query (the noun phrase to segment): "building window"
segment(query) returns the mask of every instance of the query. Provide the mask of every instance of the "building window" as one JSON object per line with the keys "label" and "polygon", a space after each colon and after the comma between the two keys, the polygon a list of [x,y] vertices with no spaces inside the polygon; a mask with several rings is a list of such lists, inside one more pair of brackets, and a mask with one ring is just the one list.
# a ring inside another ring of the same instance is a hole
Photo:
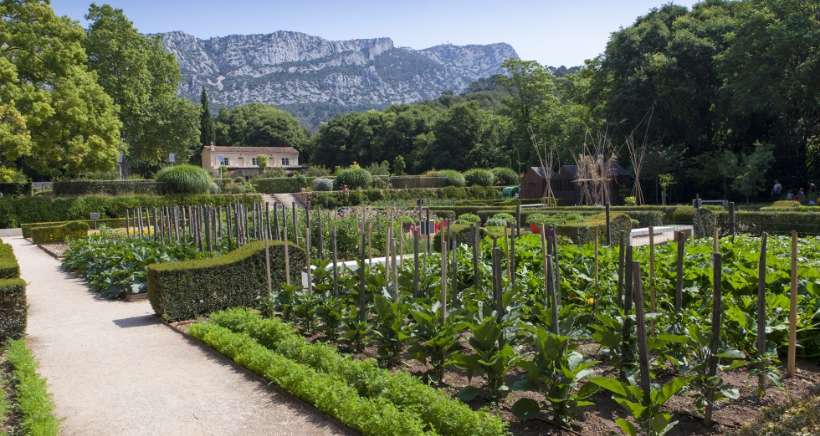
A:
{"label": "building window", "polygon": [[285,157],[281,158],[282,166],[289,166],[289,158]]}
{"label": "building window", "polygon": [[217,159],[218,162],[220,166],[229,166],[229,159],[226,157],[222,156],[218,156]]}
{"label": "building window", "polygon": [[258,159],[255,157],[251,159],[251,162],[252,166],[259,166]]}

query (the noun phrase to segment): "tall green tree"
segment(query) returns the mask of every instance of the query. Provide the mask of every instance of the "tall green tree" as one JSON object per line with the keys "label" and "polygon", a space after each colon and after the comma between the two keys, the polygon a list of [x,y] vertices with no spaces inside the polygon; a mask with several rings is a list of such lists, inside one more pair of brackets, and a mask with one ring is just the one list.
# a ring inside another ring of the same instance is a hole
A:
{"label": "tall green tree", "polygon": [[198,112],[192,109],[191,103],[176,95],[180,77],[178,65],[174,56],[165,50],[158,37],[141,35],[121,10],[109,6],[92,4],[86,16],[89,23],[88,35],[85,46],[88,53],[88,66],[98,74],[100,83],[119,106],[119,116],[123,124],[122,137],[128,148],[129,163],[144,172],[153,171],[164,163],[170,153],[176,154],[178,160],[187,160],[198,146],[199,139]]}
{"label": "tall green tree", "polygon": [[0,4],[0,70],[0,117],[5,121],[0,129],[1,160],[14,161],[32,173],[53,176],[74,176],[91,171],[107,171],[114,168],[121,148],[120,133],[121,124],[116,115],[116,106],[97,81],[97,75],[87,69],[87,57],[84,48],[86,34],[79,24],[65,17],[57,17],[46,0],[3,0]]}
{"label": "tall green tree", "polygon": [[201,93],[200,104],[200,144],[203,146],[207,146],[214,143],[215,139],[214,121],[210,112],[209,102],[207,92],[203,86]]}
{"label": "tall green tree", "polygon": [[295,117],[288,113],[273,106],[260,103],[252,103],[225,110],[221,109],[216,121],[216,139],[219,144],[241,146],[291,146],[304,152],[309,142],[308,133]]}

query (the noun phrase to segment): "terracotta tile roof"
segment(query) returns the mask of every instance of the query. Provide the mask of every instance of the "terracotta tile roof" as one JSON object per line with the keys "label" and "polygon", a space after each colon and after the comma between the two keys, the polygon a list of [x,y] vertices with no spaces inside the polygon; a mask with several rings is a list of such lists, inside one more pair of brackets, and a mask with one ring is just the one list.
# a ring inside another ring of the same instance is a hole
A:
{"label": "terracotta tile roof", "polygon": [[253,153],[268,154],[272,153],[299,154],[298,150],[292,147],[260,147],[238,146],[214,146],[212,147],[207,147],[215,152],[240,152]]}

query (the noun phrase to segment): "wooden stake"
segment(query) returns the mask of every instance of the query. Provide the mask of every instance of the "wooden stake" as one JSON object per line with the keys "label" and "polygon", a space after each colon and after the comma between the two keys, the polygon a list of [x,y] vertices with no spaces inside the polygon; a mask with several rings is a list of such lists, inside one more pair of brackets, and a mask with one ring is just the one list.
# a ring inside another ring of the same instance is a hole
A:
{"label": "wooden stake", "polygon": [[639,263],[633,261],[632,268],[632,279],[634,291],[637,331],[637,337],[639,358],[640,376],[640,386],[644,394],[643,404],[648,405],[650,402],[651,389],[650,391],[649,359],[645,319],[644,318],[644,301],[641,276],[641,271]]}
{"label": "wooden stake", "polygon": [[599,233],[597,228],[595,229],[594,246],[594,252],[593,250],[594,258],[594,285],[596,296],[595,294],[595,299],[597,302],[598,294],[597,296],[598,291],[599,279]]}
{"label": "wooden stake", "polygon": [[504,311],[503,302],[503,294],[501,264],[501,258],[502,254],[500,249],[498,246],[494,246],[492,251],[493,273],[493,300],[495,304],[496,313],[498,322],[502,320]]}
{"label": "wooden stake", "polygon": [[337,237],[336,228],[335,224],[331,224],[330,229],[331,233],[332,255],[332,270],[333,278],[332,285],[333,295],[338,297],[338,270],[337,266],[338,260],[337,241]]}
{"label": "wooden stake", "polygon": [[419,251],[419,229],[416,227],[414,227],[413,232],[413,243],[414,265],[414,283],[413,281],[414,297],[416,298],[420,298],[420,274]]}
{"label": "wooden stake", "polygon": [[[657,313],[656,287],[655,284],[655,249],[654,226],[649,226],[648,231],[649,229],[649,273],[650,295],[650,308],[653,313]],[[654,331],[654,323],[650,323],[652,327]]]}
{"label": "wooden stake", "polygon": [[623,234],[619,245],[619,259],[618,272],[617,295],[617,304],[620,308],[624,309],[624,294],[625,272],[625,247],[628,243],[628,238]]}
{"label": "wooden stake", "polygon": [[624,298],[623,315],[624,317],[622,335],[622,360],[621,377],[626,379],[627,367],[632,365],[634,361],[634,352],[632,336],[632,322],[629,316],[632,310],[633,296],[633,285],[632,281],[633,275],[633,251],[631,246],[627,245],[625,254],[624,289]]}
{"label": "wooden stake", "polygon": [[366,212],[363,210],[362,217],[362,222],[360,228],[359,259],[360,257],[359,274],[358,307],[358,320],[362,323],[366,322],[367,316],[366,273],[366,266],[367,268],[365,252],[367,240],[366,233]]}
{"label": "wooden stake", "polygon": [[284,260],[285,274],[286,284],[289,285],[291,284],[290,272],[289,249],[290,242],[288,240],[287,222],[283,227],[284,235]]}
{"label": "wooden stake", "polygon": [[[721,316],[722,310],[721,277],[722,260],[719,251],[713,254],[713,276],[714,288],[712,318],[712,329],[709,348],[709,356],[707,374],[710,377],[715,377],[717,373],[718,357],[720,338]],[[706,393],[706,404],[704,420],[706,427],[711,426],[714,401],[714,392],[711,390]]]}
{"label": "wooden stake", "polygon": [[610,204],[608,201],[605,205],[606,230],[606,240],[607,246],[611,246],[611,232],[610,209]]}
{"label": "wooden stake", "polygon": [[447,220],[444,221],[445,226],[440,230],[441,242],[441,266],[440,289],[439,301],[442,309],[442,321],[446,323],[447,315],[447,269],[448,265],[447,258],[448,260],[447,253],[448,249],[447,242]]}
{"label": "wooden stake", "polygon": [[480,290],[480,275],[479,271],[480,241],[480,224],[475,223],[473,229],[472,259],[473,269],[473,284],[476,291]]}
{"label": "wooden stake", "polygon": [[126,228],[125,226],[126,232],[126,237],[129,238],[130,238],[130,227],[129,229],[130,221],[130,213],[129,209],[126,208]]}
{"label": "wooden stake", "polygon": [[797,264],[798,246],[798,236],[796,231],[791,231],[791,271],[790,294],[789,331],[789,338],[787,358],[787,377],[793,377],[796,372],[796,335],[797,313],[797,290],[798,268]]}
{"label": "wooden stake", "polygon": [[676,233],[677,250],[676,267],[676,279],[675,302],[675,315],[676,319],[679,319],[682,309],[683,299],[683,282],[684,268],[685,246],[687,236],[685,232],[680,231]]}
{"label": "wooden stake", "polygon": [[766,364],[763,358],[766,353],[766,334],[765,330],[766,324],[766,304],[765,297],[767,258],[766,260],[767,250],[767,233],[763,232],[761,236],[761,248],[759,262],[758,293],[757,294],[757,336],[756,341],[758,357],[760,358],[760,365],[758,375],[758,381],[757,392],[758,398],[762,398],[765,394],[766,376],[764,372]]}

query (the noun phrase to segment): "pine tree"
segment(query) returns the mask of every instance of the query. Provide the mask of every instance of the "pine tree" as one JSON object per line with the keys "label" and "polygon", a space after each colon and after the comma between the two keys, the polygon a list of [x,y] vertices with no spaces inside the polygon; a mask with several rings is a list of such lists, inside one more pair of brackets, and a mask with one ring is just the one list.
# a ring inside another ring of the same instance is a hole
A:
{"label": "pine tree", "polygon": [[208,146],[214,142],[214,122],[210,112],[207,92],[203,86],[201,94],[201,104],[200,127],[200,141],[203,146]]}

